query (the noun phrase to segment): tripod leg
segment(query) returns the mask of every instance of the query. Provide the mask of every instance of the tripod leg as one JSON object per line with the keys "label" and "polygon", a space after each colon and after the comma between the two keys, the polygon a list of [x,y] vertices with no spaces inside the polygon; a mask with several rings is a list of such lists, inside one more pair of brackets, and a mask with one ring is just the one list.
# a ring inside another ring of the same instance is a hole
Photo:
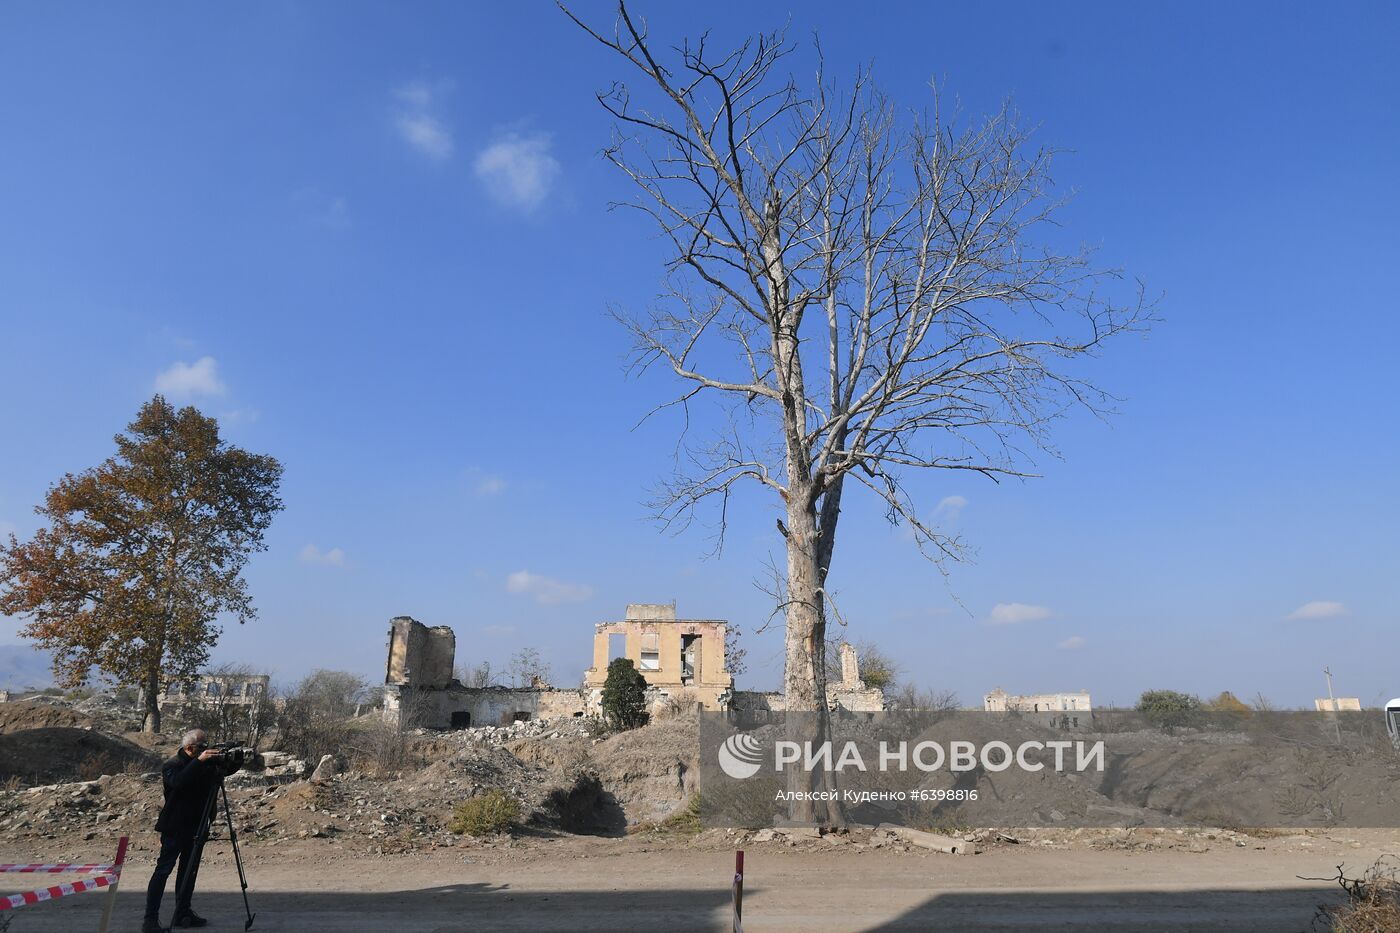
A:
{"label": "tripod leg", "polygon": [[231,846],[240,883],[246,913],[245,931],[249,930],[253,924],[255,917],[250,908],[247,895],[248,885],[238,845],[236,832],[226,789],[221,780],[219,788],[222,795]]}
{"label": "tripod leg", "polygon": [[176,897],[176,908],[177,914],[182,905],[190,901],[199,867],[202,859],[202,853],[210,832],[212,822],[217,811],[219,786],[215,785],[211,790],[207,799],[199,827],[193,841],[188,863],[182,883],[177,884]]}

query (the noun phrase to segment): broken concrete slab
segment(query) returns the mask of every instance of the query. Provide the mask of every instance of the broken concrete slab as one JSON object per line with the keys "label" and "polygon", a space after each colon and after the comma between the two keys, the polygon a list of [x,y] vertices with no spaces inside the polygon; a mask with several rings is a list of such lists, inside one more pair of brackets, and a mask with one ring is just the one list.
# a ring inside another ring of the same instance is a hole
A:
{"label": "broken concrete slab", "polygon": [[886,823],[879,826],[876,830],[887,833],[909,844],[934,851],[957,855],[969,855],[976,854],[975,844],[965,840],[946,835],[922,831]]}
{"label": "broken concrete slab", "polygon": [[328,782],[342,770],[335,756],[328,754],[322,756],[310,779],[312,783],[319,784]]}

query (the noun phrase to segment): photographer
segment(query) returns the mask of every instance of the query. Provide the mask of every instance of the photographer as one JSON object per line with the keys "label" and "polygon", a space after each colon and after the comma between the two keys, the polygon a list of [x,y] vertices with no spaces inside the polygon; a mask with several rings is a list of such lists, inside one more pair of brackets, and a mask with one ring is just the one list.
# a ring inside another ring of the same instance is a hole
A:
{"label": "photographer", "polygon": [[191,911],[189,900],[194,886],[194,877],[186,877],[192,863],[197,835],[212,798],[222,777],[239,769],[239,761],[208,746],[206,732],[195,729],[184,734],[181,749],[161,766],[164,801],[156,826],[161,835],[160,853],[148,887],[143,933],[161,933],[158,914],[166,882],[177,861],[179,866],[176,876],[177,903],[172,927],[202,927],[208,922]]}

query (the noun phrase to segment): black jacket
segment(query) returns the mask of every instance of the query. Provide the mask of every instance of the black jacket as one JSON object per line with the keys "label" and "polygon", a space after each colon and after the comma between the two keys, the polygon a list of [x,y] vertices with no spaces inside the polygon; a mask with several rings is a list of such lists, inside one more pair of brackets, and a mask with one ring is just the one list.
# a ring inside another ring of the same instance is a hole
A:
{"label": "black jacket", "polygon": [[164,802],[155,828],[164,835],[191,838],[197,833],[204,811],[222,776],[234,771],[226,760],[218,758],[203,762],[191,757],[182,748],[161,766]]}

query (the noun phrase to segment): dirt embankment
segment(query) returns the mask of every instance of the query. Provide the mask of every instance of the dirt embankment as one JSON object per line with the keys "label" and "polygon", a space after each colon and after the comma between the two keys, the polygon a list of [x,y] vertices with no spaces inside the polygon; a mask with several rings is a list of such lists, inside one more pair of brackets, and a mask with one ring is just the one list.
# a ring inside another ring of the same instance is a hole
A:
{"label": "dirt embankment", "polygon": [[[412,735],[410,755],[415,765],[401,772],[382,774],[351,770],[316,783],[286,775],[237,774],[227,782],[240,833],[271,844],[298,839],[333,839],[363,851],[389,853],[459,844],[460,838],[448,828],[455,805],[488,790],[502,790],[520,802],[526,832],[623,835],[631,824],[657,822],[686,807],[696,788],[696,727],[693,721],[670,720],[630,733],[600,738],[589,735],[587,724],[571,721]],[[165,744],[151,751],[96,726],[81,712],[50,705],[0,704],[8,731],[0,737],[0,795],[0,836],[55,839],[102,830],[140,833],[150,829],[160,806],[159,761],[174,748],[176,736],[144,737]]]}
{"label": "dirt embankment", "polygon": [[82,712],[65,706],[30,702],[0,703],[0,781],[36,784],[90,780],[105,774],[150,770],[159,764],[158,755],[122,737],[102,731],[92,717]]}
{"label": "dirt embankment", "polygon": [[0,734],[8,734],[25,730],[51,728],[95,729],[95,721],[91,716],[67,706],[27,701],[0,702]]}

